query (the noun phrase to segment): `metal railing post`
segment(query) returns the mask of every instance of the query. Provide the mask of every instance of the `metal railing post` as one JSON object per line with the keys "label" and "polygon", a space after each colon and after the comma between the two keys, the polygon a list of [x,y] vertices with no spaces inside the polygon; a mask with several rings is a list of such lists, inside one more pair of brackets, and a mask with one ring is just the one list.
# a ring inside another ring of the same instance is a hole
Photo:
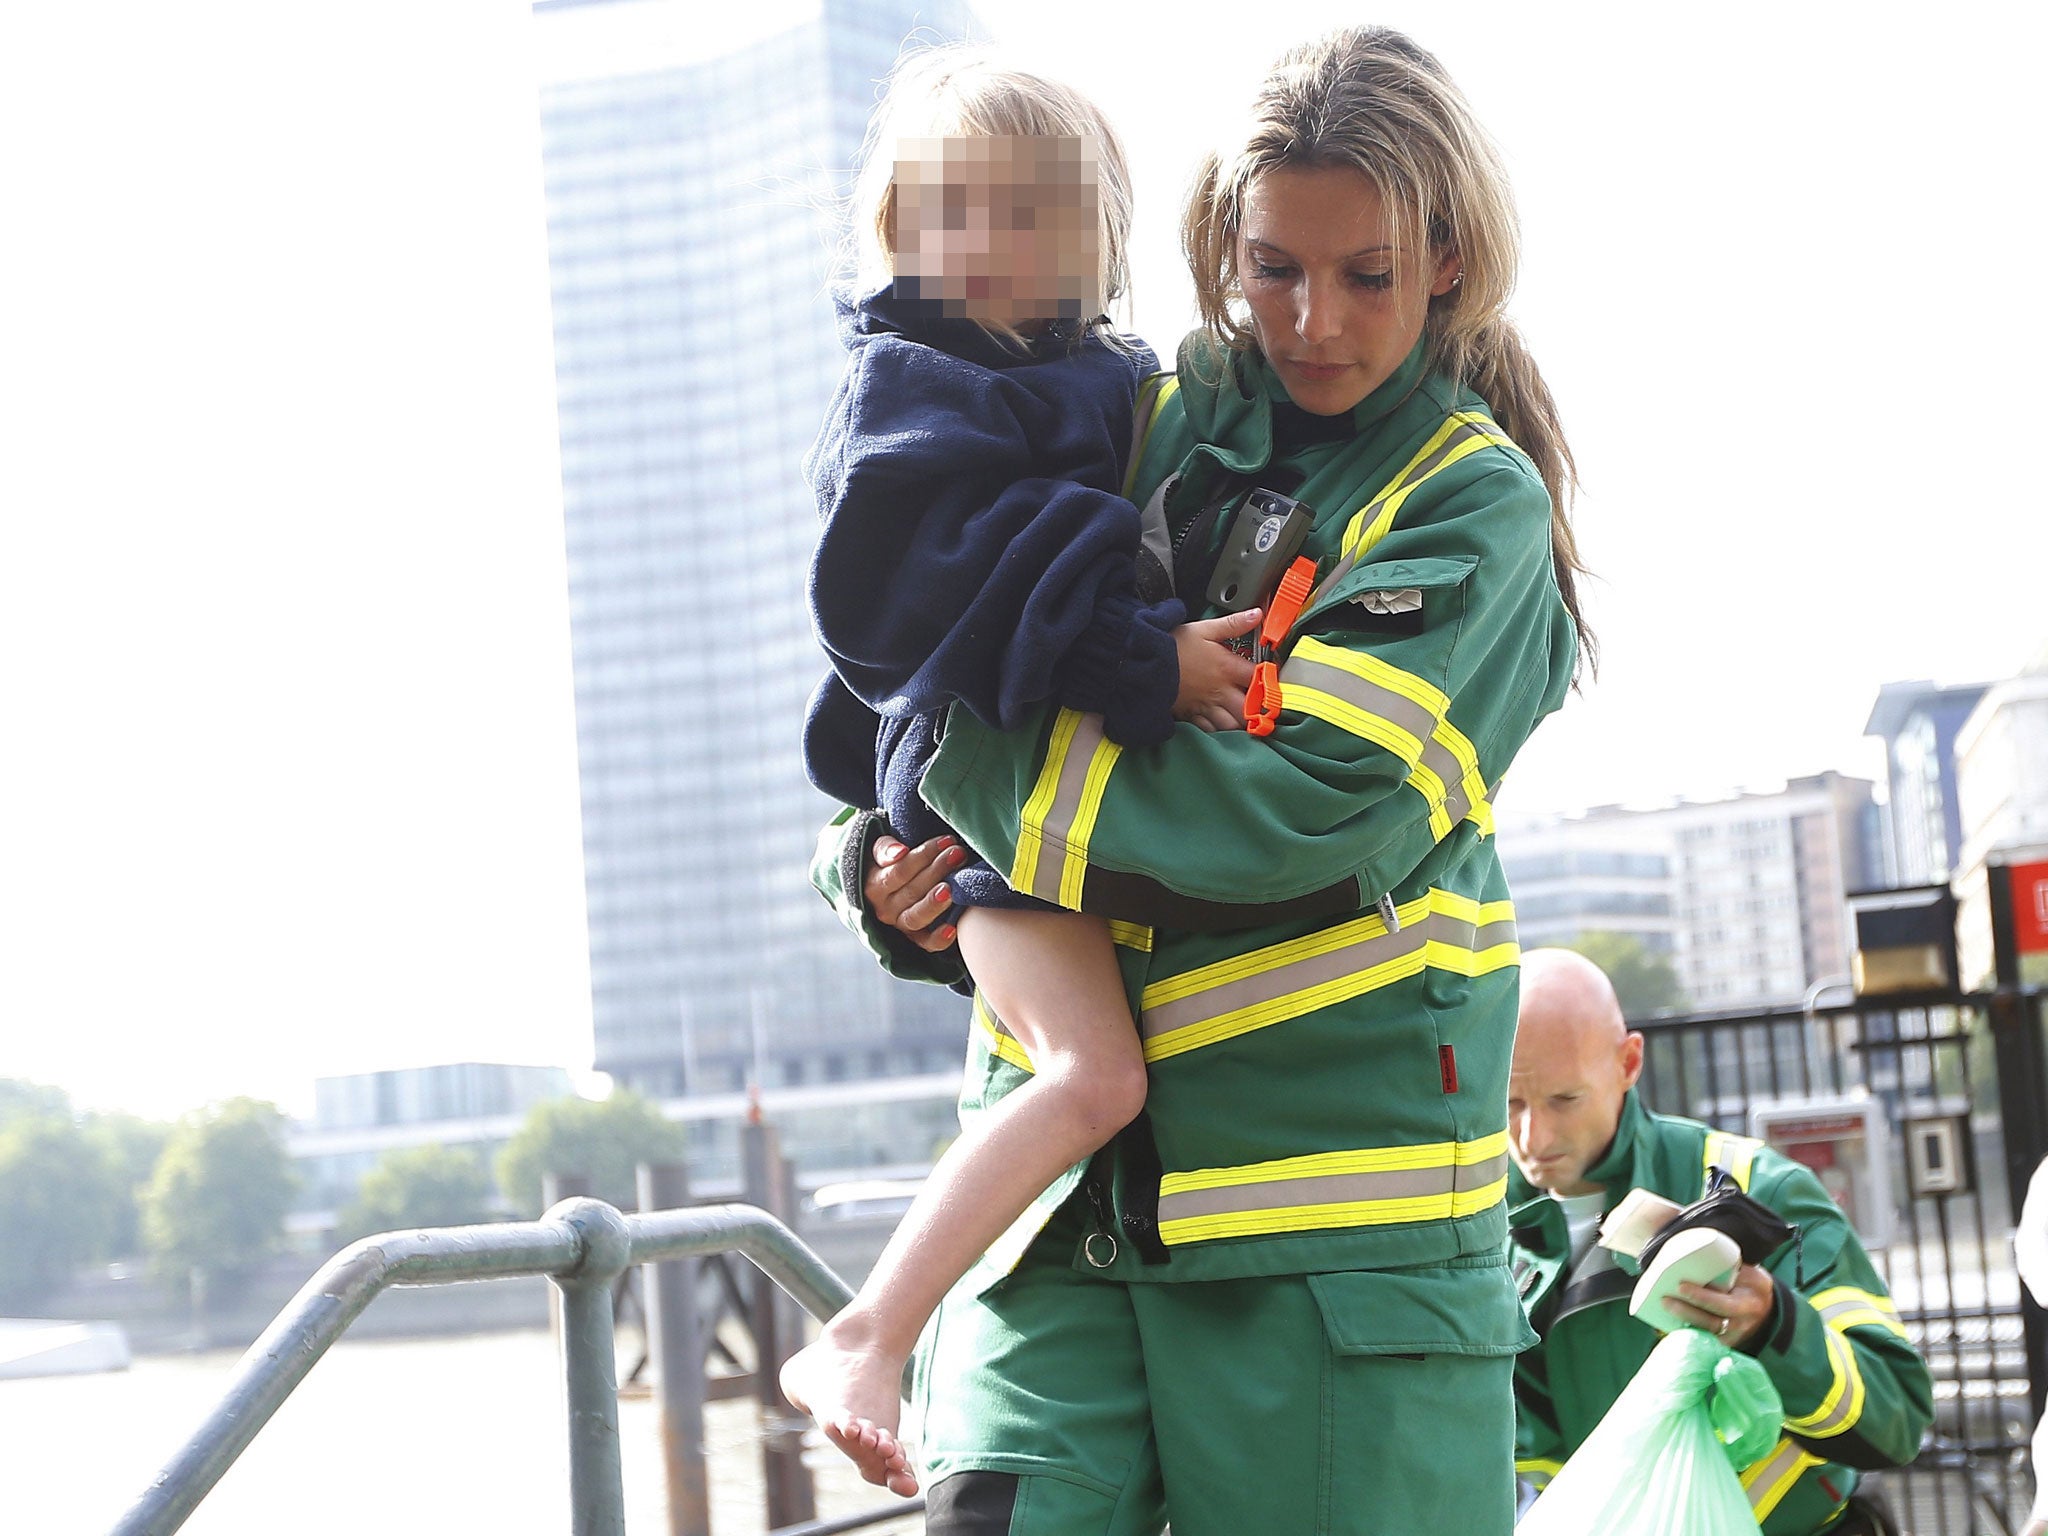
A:
{"label": "metal railing post", "polygon": [[816,1318],[830,1317],[850,1299],[850,1289],[809,1247],[766,1211],[735,1204],[627,1216],[597,1200],[579,1199],[560,1204],[541,1220],[383,1233],[349,1245],[321,1267],[244,1356],[222,1399],[114,1528],[115,1536],[172,1536],[337,1338],[384,1288],[543,1274],[554,1280],[564,1319],[564,1375],[570,1417],[573,1530],[577,1536],[622,1536],[624,1525],[613,1347],[612,1282],[631,1264],[739,1251]]}
{"label": "metal railing post", "polygon": [[543,1219],[565,1223],[578,1236],[582,1260],[571,1272],[552,1277],[560,1293],[563,1324],[563,1361],[569,1423],[572,1526],[573,1536],[625,1536],[624,1496],[619,1444],[612,1283],[632,1260],[632,1236],[624,1217],[608,1204],[580,1196],[551,1209]]}

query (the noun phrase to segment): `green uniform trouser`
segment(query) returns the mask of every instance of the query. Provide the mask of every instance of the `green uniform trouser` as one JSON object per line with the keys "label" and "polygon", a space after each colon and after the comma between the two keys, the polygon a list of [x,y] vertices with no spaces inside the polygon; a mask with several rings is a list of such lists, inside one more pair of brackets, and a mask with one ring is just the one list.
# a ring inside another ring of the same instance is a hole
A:
{"label": "green uniform trouser", "polygon": [[[1382,1273],[1123,1285],[1094,1278],[1071,1267],[1079,1226],[1063,1211],[1011,1276],[978,1299],[958,1290],[943,1303],[926,1338],[918,1379],[930,1536],[1154,1536],[1169,1519],[1175,1536],[1402,1536],[1431,1530],[1467,1536],[1506,1536],[1514,1524],[1512,1354],[1391,1351],[1432,1333],[1425,1294],[1443,1298],[1443,1287],[1389,1291]],[[1356,1335],[1376,1331],[1386,1343],[1360,1343]]]}

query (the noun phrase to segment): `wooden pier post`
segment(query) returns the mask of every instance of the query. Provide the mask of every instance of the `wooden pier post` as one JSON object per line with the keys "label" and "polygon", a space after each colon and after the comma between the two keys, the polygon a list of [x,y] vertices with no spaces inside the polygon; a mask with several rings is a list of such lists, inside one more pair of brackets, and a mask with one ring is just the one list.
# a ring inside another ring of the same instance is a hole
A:
{"label": "wooden pier post", "polygon": [[[710,1512],[704,1442],[706,1332],[698,1304],[699,1259],[683,1259],[643,1266],[649,1355],[655,1368],[661,1444],[667,1496],[667,1536],[710,1536]],[[638,1166],[638,1204],[647,1213],[690,1205],[687,1166],[679,1162]]]}
{"label": "wooden pier post", "polygon": [[[816,1520],[815,1494],[810,1474],[802,1459],[802,1442],[810,1422],[790,1405],[779,1388],[779,1368],[800,1344],[799,1331],[783,1326],[782,1292],[763,1274],[754,1273],[748,1322],[757,1350],[757,1397],[761,1406],[763,1465],[768,1527],[772,1530]],[[775,1129],[761,1120],[757,1108],[742,1127],[742,1163],[745,1199],[793,1227],[795,1214],[789,1195],[791,1183],[780,1153]]]}

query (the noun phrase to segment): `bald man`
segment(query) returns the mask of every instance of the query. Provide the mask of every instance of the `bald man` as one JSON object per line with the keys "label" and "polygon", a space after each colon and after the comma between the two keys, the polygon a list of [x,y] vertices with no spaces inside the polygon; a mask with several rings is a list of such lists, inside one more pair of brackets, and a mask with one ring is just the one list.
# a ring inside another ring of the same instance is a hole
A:
{"label": "bald man", "polygon": [[1539,1490],[1581,1444],[1649,1355],[1662,1334],[1628,1314],[1635,1269],[1594,1242],[1600,1220],[1633,1188],[1644,1187],[1682,1206],[1699,1199],[1715,1166],[1801,1232],[1763,1265],[1744,1265],[1726,1291],[1687,1285],[1666,1306],[1674,1322],[1707,1330],[1762,1362],[1785,1403],[1785,1433],[1770,1454],[1741,1475],[1764,1536],[1861,1536],[1891,1529],[1876,1505],[1854,1495],[1858,1471],[1910,1462],[1932,1418],[1930,1374],[1908,1342],[1895,1307],[1845,1218],[1810,1171],[1753,1140],[1644,1110],[1635,1092],[1643,1061],[1643,1037],[1628,1029],[1608,977],[1578,953],[1548,948],[1523,955],[1519,1020],[1509,1079],[1510,1220],[1513,1268],[1538,1345],[1520,1357],[1516,1371],[1518,1472]]}

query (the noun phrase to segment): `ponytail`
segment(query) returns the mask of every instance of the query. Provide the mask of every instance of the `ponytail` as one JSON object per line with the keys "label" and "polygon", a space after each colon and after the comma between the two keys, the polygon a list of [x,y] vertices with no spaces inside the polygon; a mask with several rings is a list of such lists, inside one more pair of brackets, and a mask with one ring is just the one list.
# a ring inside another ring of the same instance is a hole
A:
{"label": "ponytail", "polygon": [[1483,321],[1464,342],[1459,359],[1437,358],[1439,370],[1465,383],[1486,402],[1493,419],[1535,465],[1551,501],[1551,543],[1555,580],[1579,633],[1579,675],[1597,673],[1599,642],[1582,620],[1577,579],[1587,573],[1568,513],[1578,487],[1576,465],[1552,394],[1515,324],[1502,313]]}

